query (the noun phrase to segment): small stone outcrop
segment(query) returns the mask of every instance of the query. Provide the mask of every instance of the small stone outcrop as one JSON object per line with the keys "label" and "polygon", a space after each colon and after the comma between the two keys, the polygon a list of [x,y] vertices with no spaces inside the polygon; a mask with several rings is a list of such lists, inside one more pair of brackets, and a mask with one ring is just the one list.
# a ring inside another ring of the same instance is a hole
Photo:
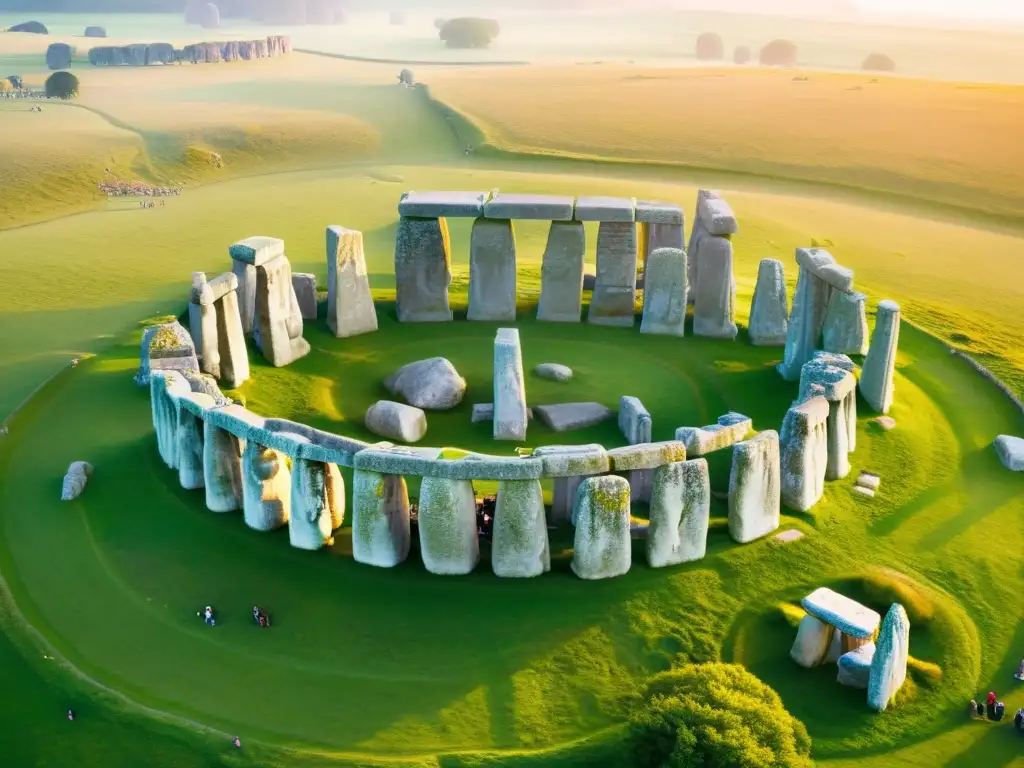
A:
{"label": "small stone outcrop", "polygon": [[607,407],[598,403],[590,402],[583,403],[569,403],[535,406],[533,410],[542,423],[557,432],[562,432],[585,428],[598,424],[612,417],[614,413]]}
{"label": "small stone outcrop", "polygon": [[1002,465],[1011,471],[1024,472],[1024,439],[1008,435],[999,435],[993,443],[996,452]]}
{"label": "small stone outcrop", "polygon": [[879,632],[871,665],[868,687],[868,705],[876,711],[882,712],[890,705],[905,681],[909,651],[910,623],[903,605],[894,602],[884,619]]}
{"label": "small stone outcrop", "polygon": [[426,416],[423,410],[406,404],[382,400],[371,406],[365,414],[364,421],[365,427],[375,434],[391,439],[414,444],[423,438],[427,430],[427,423]]}
{"label": "small stone outcrop", "polygon": [[630,490],[628,482],[623,478],[615,476],[589,477],[581,483],[576,493],[573,514],[576,526],[574,552],[571,567],[574,573],[581,578],[591,580],[617,577],[628,572],[631,565],[630,507]]}
{"label": "small stone outcrop", "polygon": [[61,500],[66,501],[72,500],[78,497],[84,490],[88,480],[91,477],[93,469],[92,465],[84,461],[76,461],[70,465],[63,479],[62,487]]}
{"label": "small stone outcrop", "polygon": [[402,367],[386,379],[384,383],[385,388],[394,395],[402,396],[410,405],[427,410],[449,410],[460,404],[466,391],[466,383],[450,361],[442,357],[436,357],[410,363]]}
{"label": "small stone outcrop", "polygon": [[541,378],[561,382],[566,382],[572,379],[573,375],[572,369],[567,366],[555,363],[544,363],[539,365],[534,369],[534,373]]}
{"label": "small stone outcrop", "polygon": [[778,529],[780,521],[780,462],[779,437],[777,432],[769,430],[734,446],[728,497],[729,506],[728,525],[730,534],[737,543],[747,543]]}

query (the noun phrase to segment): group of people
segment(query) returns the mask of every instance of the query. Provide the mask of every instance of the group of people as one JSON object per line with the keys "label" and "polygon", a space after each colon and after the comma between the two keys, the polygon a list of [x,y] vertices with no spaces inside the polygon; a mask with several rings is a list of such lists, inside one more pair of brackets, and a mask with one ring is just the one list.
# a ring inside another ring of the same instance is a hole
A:
{"label": "group of people", "polygon": [[[998,701],[995,692],[989,692],[987,697],[984,703],[972,699],[970,703],[971,714],[994,721],[1001,721],[1005,713],[1005,706],[1002,701]],[[1017,715],[1021,715],[1020,710]]]}
{"label": "group of people", "polygon": [[183,188],[179,186],[167,187],[158,187],[139,181],[124,181],[114,178],[110,178],[100,182],[97,187],[110,198],[121,197],[158,197],[162,198],[181,195]]}
{"label": "group of people", "polygon": [[[269,616],[263,609],[258,606],[253,606],[252,613],[255,621],[259,627],[266,628],[270,626],[270,621]],[[210,626],[216,626],[216,618],[215,613],[212,607],[208,605],[201,611],[196,614],[203,618],[205,623]]]}
{"label": "group of people", "polygon": [[[496,496],[489,496],[476,500],[476,519],[478,536],[488,539],[492,536],[496,509]],[[414,528],[418,528],[418,507],[417,503],[410,503],[410,523]]]}

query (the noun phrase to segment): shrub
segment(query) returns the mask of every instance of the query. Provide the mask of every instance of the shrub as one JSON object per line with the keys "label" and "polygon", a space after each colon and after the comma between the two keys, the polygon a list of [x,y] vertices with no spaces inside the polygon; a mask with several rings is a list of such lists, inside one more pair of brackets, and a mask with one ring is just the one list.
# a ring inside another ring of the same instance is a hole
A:
{"label": "shrub", "polygon": [[698,36],[696,43],[696,57],[701,60],[720,60],[724,58],[724,44],[721,37],[714,33],[704,33]]}
{"label": "shrub", "polygon": [[23,78],[19,75],[9,75],[6,79],[16,91],[23,88]]}
{"label": "shrub", "polygon": [[15,89],[8,79],[0,79],[0,93],[6,93],[14,91]]}
{"label": "shrub", "polygon": [[732,768],[811,768],[811,741],[803,724],[788,713],[777,693],[739,665],[713,663],[688,666],[652,677],[645,692],[646,706],[638,709],[631,718],[629,729],[630,751],[634,768],[686,768],[702,766],[728,766]]}
{"label": "shrub", "polygon": [[885,54],[873,53],[868,56],[864,61],[861,68],[866,71],[893,72],[897,69],[894,60]]}
{"label": "shrub", "polygon": [[107,33],[104,27],[97,26],[87,26],[84,31],[84,36],[92,38],[107,38]]}
{"label": "shrub", "polygon": [[73,98],[79,94],[79,79],[73,74],[66,71],[59,71],[52,74],[48,77],[45,83],[45,93],[48,98],[55,98],[68,99]]}
{"label": "shrub", "polygon": [[746,46],[738,46],[734,52],[734,63],[738,65],[746,65],[752,60],[752,53],[750,48]]}
{"label": "shrub", "polygon": [[797,47],[793,42],[781,39],[777,39],[764,46],[761,50],[759,59],[762,65],[775,66],[795,66],[797,57]]}
{"label": "shrub", "polygon": [[28,21],[10,27],[9,31],[14,32],[19,32],[45,35],[49,34],[46,26],[37,21]]}
{"label": "shrub", "polygon": [[497,21],[490,19],[467,17],[460,17],[446,22],[439,31],[439,37],[450,48],[486,48],[494,38],[498,36],[500,29]]}
{"label": "shrub", "polygon": [[48,68],[52,70],[61,70],[69,68],[75,51],[70,45],[63,43],[53,43],[48,48],[46,54],[46,60]]}
{"label": "shrub", "polygon": [[400,73],[399,78],[399,83],[405,85],[415,85],[415,80],[414,75],[411,70],[407,69],[403,69]]}

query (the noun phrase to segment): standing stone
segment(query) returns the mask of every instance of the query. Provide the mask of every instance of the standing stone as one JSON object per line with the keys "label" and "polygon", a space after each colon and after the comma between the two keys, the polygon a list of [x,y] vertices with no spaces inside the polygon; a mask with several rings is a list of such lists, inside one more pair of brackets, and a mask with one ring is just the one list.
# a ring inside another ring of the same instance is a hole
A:
{"label": "standing stone", "polygon": [[498,330],[494,344],[494,400],[493,437],[497,440],[510,440],[521,441],[525,440],[528,420],[528,410],[526,405],[525,386],[519,333],[517,328],[503,328]]}
{"label": "standing stone", "polygon": [[1002,465],[1012,471],[1024,472],[1024,438],[1007,435],[1000,435],[993,441],[993,446]]}
{"label": "standing stone", "polygon": [[630,396],[623,396],[620,401],[618,425],[623,434],[630,445],[637,445],[651,442],[652,426],[650,414],[638,398]]}
{"label": "standing stone", "polygon": [[541,484],[539,480],[506,480],[499,483],[494,523],[491,562],[495,576],[510,578],[526,578],[540,575],[550,570],[550,556],[547,527]]}
{"label": "standing stone", "polygon": [[300,313],[303,320],[317,320],[317,294],[316,275],[308,273],[292,273],[292,286],[297,299]]}
{"label": "standing stone", "polygon": [[583,279],[586,243],[584,223],[576,221],[552,221],[542,262],[542,285],[537,314],[538,321],[555,322],[579,322],[581,317]]}
{"label": "standing stone", "polygon": [[[203,419],[193,412],[194,408],[207,409],[216,406],[213,398],[207,395],[190,392],[179,396],[177,407],[177,457],[180,485],[187,490],[195,490],[204,488],[204,432]],[[193,408],[186,407],[186,401],[195,404]]]}
{"label": "standing stone", "polygon": [[252,333],[254,325],[255,301],[257,279],[256,267],[284,254],[284,240],[262,236],[255,236],[235,243],[228,250],[233,262],[233,271],[238,280],[238,301],[244,333]]}
{"label": "standing stone", "polygon": [[834,627],[807,613],[800,621],[796,638],[790,652],[791,658],[799,665],[806,668],[813,668],[818,666],[826,660],[834,635]]}
{"label": "standing stone", "polygon": [[285,366],[309,354],[310,346],[302,336],[303,328],[302,317],[297,308],[291,280],[291,267],[286,257],[279,256],[257,267],[256,322],[262,351],[266,359],[275,367]]}
{"label": "standing stone", "polygon": [[451,269],[450,244],[447,223],[444,218],[417,218],[401,216],[396,237],[395,265],[397,314],[400,322],[445,322],[454,319],[449,304],[448,291],[451,280]]}
{"label": "standing stone", "polygon": [[243,476],[243,515],[246,526],[259,531],[270,531],[288,524],[290,509],[290,473],[283,455],[271,449],[263,447],[250,438],[246,443],[242,458]]}
{"label": "standing stone", "polygon": [[220,513],[236,511],[243,507],[243,483],[241,459],[242,455],[242,444],[238,437],[207,420],[204,425],[204,478],[207,508],[211,511]]}
{"label": "standing stone", "polygon": [[779,434],[770,429],[734,446],[728,497],[728,525],[730,534],[737,543],[748,543],[777,529],[780,521],[780,467]]}
{"label": "standing stone", "polygon": [[636,231],[634,222],[601,221],[598,230],[596,279],[588,314],[588,322],[593,324],[624,327],[632,327],[634,322],[637,262]]}
{"label": "standing stone", "polygon": [[237,388],[247,381],[250,375],[249,359],[240,314],[237,291],[233,290],[224,294],[215,304],[217,319],[217,339],[220,358],[220,381],[229,389]]}
{"label": "standing stone", "polygon": [[698,280],[695,291],[693,331],[695,335],[714,338],[735,339],[738,331],[735,321],[735,284],[733,272],[733,249],[731,241],[727,237],[707,235],[702,236],[697,247],[699,263]]}
{"label": "standing stone", "polygon": [[478,321],[516,322],[516,257],[514,231],[511,220],[478,218],[473,223],[470,247],[470,275],[468,320]]}
{"label": "standing stone", "polygon": [[687,280],[689,288],[688,297],[689,303],[694,304],[698,283],[698,268],[699,246],[701,241],[708,233],[700,215],[701,205],[705,199],[720,197],[719,192],[712,190],[702,189],[698,190],[691,234],[686,251],[688,255],[687,270]]}
{"label": "standing stone", "polygon": [[789,410],[784,419],[780,436],[781,450],[781,491],[783,504],[795,511],[807,512],[822,498],[828,461],[828,423],[830,408],[828,401],[823,396],[815,396]]}
{"label": "standing stone", "polygon": [[905,610],[901,604],[894,603],[885,617],[880,628],[871,667],[867,696],[869,706],[879,712],[884,711],[890,704],[905,681],[909,651],[909,641],[910,623]]}
{"label": "standing stone", "polygon": [[574,506],[574,516],[576,525],[574,551],[571,568],[579,578],[591,580],[617,577],[628,572],[631,565],[630,508],[630,491],[628,482],[623,478],[615,476],[602,476],[585,479],[577,491]]}
{"label": "standing stone", "polygon": [[837,677],[837,683],[859,689],[868,689],[870,682],[870,673],[876,648],[874,642],[870,642],[843,654],[837,661],[838,670]]}
{"label": "standing stone", "polygon": [[837,360],[841,365],[830,364],[827,358],[816,358],[803,366],[800,383],[799,403],[821,394],[829,403],[829,412],[827,429],[828,453],[826,472],[826,480],[837,480],[846,477],[850,470],[849,455],[855,449],[856,431],[856,380],[852,371],[843,366],[850,360],[844,356],[846,362]]}
{"label": "standing stone", "polygon": [[189,306],[189,329],[200,364],[200,371],[218,378],[220,377],[220,360],[218,344],[216,311],[212,300],[208,300],[210,293],[205,273],[195,271],[192,276],[191,296]]}
{"label": "standing stone", "polygon": [[861,293],[848,293],[834,290],[828,304],[823,324],[823,349],[828,352],[850,355],[865,355],[868,350],[868,331],[866,315],[866,296]]}
{"label": "standing stone", "polygon": [[409,553],[411,540],[408,492],[405,479],[401,476],[385,475],[366,470],[356,469],[353,474],[353,505],[352,538],[353,557],[357,562],[378,567],[393,567],[404,561]]}
{"label": "standing stone", "polygon": [[149,378],[150,393],[153,425],[157,440],[158,452],[167,466],[172,469],[178,469],[178,396],[191,391],[189,385],[183,376],[173,371],[156,371]]}
{"label": "standing stone", "polygon": [[788,306],[783,263],[775,259],[764,259],[759,263],[758,275],[751,307],[748,332],[751,343],[757,346],[784,346],[786,341],[788,322]]}
{"label": "standing stone", "polygon": [[648,565],[655,568],[701,560],[705,555],[710,513],[711,493],[707,461],[701,458],[667,464],[655,470],[650,500],[650,519],[646,542]]}
{"label": "standing stone", "polygon": [[636,202],[635,215],[638,232],[638,254],[646,266],[655,250],[662,248],[671,248],[685,250],[684,223],[683,210],[679,205],[641,200]]}
{"label": "standing stone", "polygon": [[644,297],[641,333],[664,335],[684,336],[684,329],[687,300],[686,252],[678,248],[659,248],[651,253],[646,262],[644,272]]}
{"label": "standing stone", "polygon": [[424,477],[421,484],[418,513],[418,524],[421,555],[424,565],[429,572],[440,575],[462,575],[470,573],[479,562],[479,550],[475,495],[471,481],[432,477]]}
{"label": "standing stone", "polygon": [[332,513],[332,480],[329,465],[320,462],[300,458],[292,461],[291,509],[288,522],[290,544],[294,547],[307,550],[318,550],[331,541],[334,528],[334,517]]}
{"label": "standing stone", "polygon": [[859,383],[862,396],[875,411],[884,414],[888,413],[894,399],[894,375],[899,333],[900,309],[896,301],[884,300],[878,304],[875,328],[871,340],[871,344],[864,362]]}
{"label": "standing stone", "polygon": [[338,339],[376,331],[379,327],[372,298],[365,261],[362,232],[331,225],[326,232],[327,253],[328,291],[327,324]]}
{"label": "standing stone", "polygon": [[541,459],[543,463],[543,476],[554,480],[550,522],[555,525],[571,521],[577,491],[583,477],[607,473],[610,468],[609,456],[600,444],[564,446],[556,445],[542,446],[533,451],[533,457]]}

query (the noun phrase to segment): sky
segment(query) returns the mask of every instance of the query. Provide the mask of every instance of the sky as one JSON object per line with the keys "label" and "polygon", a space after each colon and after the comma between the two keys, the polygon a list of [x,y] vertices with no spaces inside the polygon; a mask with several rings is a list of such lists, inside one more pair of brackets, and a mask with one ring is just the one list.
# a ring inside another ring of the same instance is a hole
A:
{"label": "sky", "polygon": [[1024,0],[854,0],[855,4],[865,12],[900,16],[923,15],[949,17],[985,21],[1003,19],[1011,19],[1024,20]]}

